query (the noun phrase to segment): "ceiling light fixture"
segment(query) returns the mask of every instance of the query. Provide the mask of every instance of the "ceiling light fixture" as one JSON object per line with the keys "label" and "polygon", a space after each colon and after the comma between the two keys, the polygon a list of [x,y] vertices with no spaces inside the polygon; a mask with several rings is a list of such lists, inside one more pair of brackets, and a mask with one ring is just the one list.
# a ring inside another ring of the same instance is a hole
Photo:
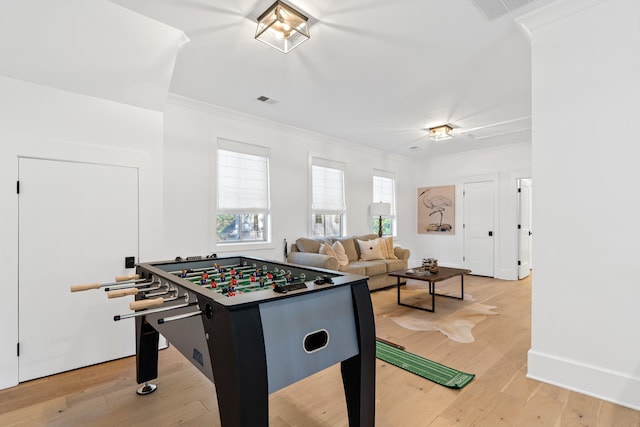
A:
{"label": "ceiling light fixture", "polygon": [[255,37],[256,39],[281,51],[287,53],[302,43],[310,38],[307,22],[309,18],[292,7],[279,0],[272,5],[257,19],[258,25]]}
{"label": "ceiling light fixture", "polygon": [[428,131],[429,131],[428,136],[431,139],[435,141],[439,141],[448,139],[453,138],[453,128],[449,125],[445,124],[440,126],[429,128]]}

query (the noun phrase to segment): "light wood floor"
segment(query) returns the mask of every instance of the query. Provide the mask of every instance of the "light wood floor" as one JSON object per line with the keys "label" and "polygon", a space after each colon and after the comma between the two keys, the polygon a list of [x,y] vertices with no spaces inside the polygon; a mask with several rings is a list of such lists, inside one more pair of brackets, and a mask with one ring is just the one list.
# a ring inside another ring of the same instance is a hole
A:
{"label": "light wood floor", "polygon": [[[530,279],[519,281],[503,281],[469,275],[465,281],[465,292],[481,303],[496,306],[497,315],[488,317],[473,329],[474,343],[457,343],[434,331],[412,331],[400,328],[378,327],[378,335],[406,346],[407,350],[463,371],[477,374],[476,378],[462,390],[449,389],[377,360],[376,425],[381,427],[440,426],[640,426],[640,412],[535,381],[526,378],[527,352],[530,347]],[[0,392],[0,426],[219,426],[215,387],[172,347],[160,352],[158,391],[148,396],[136,396],[135,358],[123,359],[24,383]],[[334,366],[270,395],[270,426],[347,426],[346,408],[338,366]],[[395,289],[371,293],[376,316],[410,309],[395,305]]]}

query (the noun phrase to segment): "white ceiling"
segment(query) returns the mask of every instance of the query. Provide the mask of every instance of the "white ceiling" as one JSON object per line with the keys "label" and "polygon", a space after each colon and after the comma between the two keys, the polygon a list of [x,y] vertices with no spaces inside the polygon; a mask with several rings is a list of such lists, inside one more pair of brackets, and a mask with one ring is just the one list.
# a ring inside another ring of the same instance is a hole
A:
{"label": "white ceiling", "polygon": [[[255,40],[256,18],[271,4],[271,0],[2,0],[0,15],[0,47],[5,55],[0,61],[0,74],[55,87],[157,109],[166,95],[170,93],[405,156],[421,157],[531,141],[530,45],[514,22],[514,18],[555,0],[292,0],[288,2],[310,16],[311,39],[286,55]],[[446,123],[453,125],[457,136],[452,140],[434,143],[426,138],[425,128]],[[276,102],[263,103],[255,99],[264,95]],[[78,53],[68,62],[70,46]],[[181,30],[190,41],[183,45]]]}

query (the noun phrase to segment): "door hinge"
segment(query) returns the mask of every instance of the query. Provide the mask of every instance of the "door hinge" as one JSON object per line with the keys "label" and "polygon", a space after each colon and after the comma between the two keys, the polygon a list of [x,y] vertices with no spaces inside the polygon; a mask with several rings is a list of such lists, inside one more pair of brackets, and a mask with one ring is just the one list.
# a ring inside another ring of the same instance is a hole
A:
{"label": "door hinge", "polygon": [[521,188],[518,188],[517,191],[519,193],[521,193]]}
{"label": "door hinge", "polygon": [[466,261],[466,257],[464,255],[463,257],[463,261]]}
{"label": "door hinge", "polygon": [[20,194],[20,181],[17,181],[16,186],[17,194]]}
{"label": "door hinge", "polygon": [[17,355],[19,358],[20,354],[20,344],[18,341],[17,346]]}
{"label": "door hinge", "polygon": [[463,223],[463,230],[466,226],[467,225]]}
{"label": "door hinge", "polygon": [[518,224],[517,226],[517,230],[518,228],[520,231],[521,227],[521,224]]}
{"label": "door hinge", "polygon": [[521,261],[519,259],[518,264],[519,267],[521,265]]}

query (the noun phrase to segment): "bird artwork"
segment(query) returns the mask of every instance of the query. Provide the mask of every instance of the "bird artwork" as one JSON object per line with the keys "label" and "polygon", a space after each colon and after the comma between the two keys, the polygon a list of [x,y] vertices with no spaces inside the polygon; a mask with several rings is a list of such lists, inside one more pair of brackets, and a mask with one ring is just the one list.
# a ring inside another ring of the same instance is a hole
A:
{"label": "bird artwork", "polygon": [[428,187],[418,188],[418,233],[434,233],[453,234],[454,230],[454,208],[455,186]]}

